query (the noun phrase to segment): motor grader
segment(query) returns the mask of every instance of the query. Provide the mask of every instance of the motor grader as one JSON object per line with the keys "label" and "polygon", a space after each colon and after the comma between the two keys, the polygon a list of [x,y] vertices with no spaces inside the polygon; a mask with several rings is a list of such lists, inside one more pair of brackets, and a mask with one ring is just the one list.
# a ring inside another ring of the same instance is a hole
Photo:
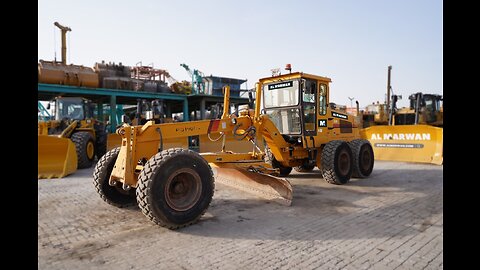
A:
{"label": "motor grader", "polygon": [[99,158],[106,153],[107,137],[104,124],[93,118],[93,104],[89,100],[79,97],[57,97],[48,104],[55,104],[54,119],[52,120],[38,122],[38,177],[43,178],[62,177],[71,173],[78,169],[92,167],[95,156]]}
{"label": "motor grader", "polygon": [[[93,173],[93,183],[101,198],[111,205],[122,207],[137,203],[145,216],[154,223],[172,229],[183,227],[194,223],[205,213],[212,199],[216,181],[253,193],[267,199],[286,205],[292,205],[292,185],[282,177],[288,175],[294,167],[299,171],[310,171],[317,166],[326,182],[334,184],[346,184],[353,177],[364,178],[371,174],[374,164],[374,154],[369,142],[360,138],[358,127],[351,115],[332,109],[329,105],[329,78],[298,72],[260,79],[256,86],[255,109],[244,105],[237,114],[230,114],[226,109],[220,119],[173,123],[155,124],[152,120],[143,125],[132,126],[125,123],[115,131],[122,137],[121,146],[106,153],[98,162]],[[198,153],[187,149],[177,148],[165,149],[163,145],[168,139],[206,134],[213,140],[218,140],[218,152]],[[251,151],[235,153],[225,148],[225,139],[232,135],[235,139],[251,141]],[[227,85],[224,89],[224,108],[229,108],[230,89]],[[258,147],[260,140],[264,142],[265,148]]]}

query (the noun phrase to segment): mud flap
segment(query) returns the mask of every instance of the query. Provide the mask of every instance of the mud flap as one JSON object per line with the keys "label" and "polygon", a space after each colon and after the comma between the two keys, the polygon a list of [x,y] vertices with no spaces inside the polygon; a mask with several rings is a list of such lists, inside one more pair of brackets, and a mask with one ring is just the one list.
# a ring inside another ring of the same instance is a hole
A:
{"label": "mud flap", "polygon": [[233,164],[219,163],[210,163],[214,172],[215,181],[217,181],[221,183],[255,195],[260,197],[283,205],[290,206],[292,202],[292,196],[293,192],[292,187],[288,180],[279,178],[258,172],[249,171],[247,167],[236,166]]}
{"label": "mud flap", "polygon": [[38,179],[51,178],[62,178],[76,171],[77,169],[77,156],[74,143],[70,139],[44,135],[38,135]]}
{"label": "mud flap", "polygon": [[371,126],[360,131],[362,138],[369,140],[374,150],[374,155],[376,160],[383,160],[426,163],[430,163],[439,165],[443,164],[443,128],[434,127],[429,125],[399,125],[395,126]]}

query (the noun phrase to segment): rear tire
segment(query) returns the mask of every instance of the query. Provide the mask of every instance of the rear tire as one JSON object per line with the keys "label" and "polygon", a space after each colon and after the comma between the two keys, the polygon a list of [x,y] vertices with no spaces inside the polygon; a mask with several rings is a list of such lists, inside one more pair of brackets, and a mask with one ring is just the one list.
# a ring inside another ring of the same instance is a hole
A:
{"label": "rear tire", "polygon": [[368,140],[362,139],[357,139],[349,142],[352,152],[353,164],[353,169],[352,176],[356,178],[366,178],[372,173],[374,165],[374,154],[373,149],[371,145]]}
{"label": "rear tire", "polygon": [[86,168],[90,168],[92,166],[95,156],[95,142],[94,138],[90,132],[80,131],[72,134],[71,139],[74,143],[76,148],[78,164],[78,169]]}
{"label": "rear tire", "polygon": [[180,148],[171,148],[158,153],[149,159],[140,173],[138,180],[138,184],[136,193],[138,205],[146,217],[158,225],[171,229],[175,229],[187,226],[197,222],[206,211],[212,199],[214,191],[214,179],[212,169],[206,160],[194,151]]}
{"label": "rear tire", "polygon": [[322,169],[321,169],[323,177],[328,183],[340,185],[347,183],[351,178],[353,166],[352,165],[352,152],[348,144],[344,141],[338,140],[334,140],[326,144],[322,151],[321,157],[322,165]]}
{"label": "rear tire", "polygon": [[295,171],[300,172],[311,172],[315,167],[315,165],[302,165],[294,167]]}
{"label": "rear tire", "polygon": [[97,163],[94,170],[93,177],[93,181],[97,192],[104,201],[110,204],[120,208],[128,206],[135,205],[136,201],[135,194],[135,188],[128,191],[124,191],[121,186],[121,183],[117,182],[117,186],[109,186],[109,179],[120,150],[120,148],[118,147],[111,150],[104,155]]}

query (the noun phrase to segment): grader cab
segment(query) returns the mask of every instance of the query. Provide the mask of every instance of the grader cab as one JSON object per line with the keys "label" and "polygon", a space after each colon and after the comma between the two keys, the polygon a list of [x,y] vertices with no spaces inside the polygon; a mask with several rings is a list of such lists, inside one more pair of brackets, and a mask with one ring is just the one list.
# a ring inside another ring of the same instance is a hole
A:
{"label": "grader cab", "polygon": [[[372,147],[368,141],[360,139],[359,128],[350,115],[333,109],[329,106],[329,78],[298,72],[288,74],[260,79],[256,86],[255,108],[250,108],[246,104],[236,115],[224,110],[220,119],[187,122],[155,124],[152,120],[143,125],[132,126],[125,123],[116,131],[122,138],[120,147],[110,150],[100,159],[95,168],[93,182],[102,199],[115,206],[122,207],[137,203],[147,218],[159,225],[172,229],[183,227],[196,222],[207,209],[212,199],[215,180],[285,205],[292,204],[293,191],[291,184],[282,177],[288,175],[294,167],[299,172],[312,171],[316,165],[326,181],[333,184],[346,184],[352,177],[367,178],[373,170],[374,160]],[[164,149],[164,142],[170,139],[204,134],[218,142],[218,152],[200,153],[180,148]],[[226,137],[250,141],[252,145],[251,151],[235,153],[225,148]],[[227,85],[224,89],[224,108],[229,108],[230,89]],[[265,147],[259,147],[259,142],[264,142]]]}

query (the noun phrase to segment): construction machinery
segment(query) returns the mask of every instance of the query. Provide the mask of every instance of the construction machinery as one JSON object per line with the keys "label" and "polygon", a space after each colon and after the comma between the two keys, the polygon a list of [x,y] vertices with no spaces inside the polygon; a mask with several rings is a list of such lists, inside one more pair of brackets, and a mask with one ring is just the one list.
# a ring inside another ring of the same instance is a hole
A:
{"label": "construction machinery", "polygon": [[61,61],[56,61],[56,56],[54,61],[49,61],[39,60],[38,67],[38,82],[42,83],[55,84],[91,87],[95,88],[99,86],[98,81],[98,74],[91,68],[73,64],[67,65],[66,52],[67,52],[66,41],[66,34],[68,31],[72,31],[71,28],[60,25],[57,21],[53,24],[60,29],[62,38],[61,43],[61,47],[62,51],[61,56],[62,57]]}
{"label": "construction machinery", "polygon": [[393,125],[415,125],[422,124],[443,127],[443,96],[436,94],[425,94],[420,92],[409,95],[410,106],[406,108],[397,109],[396,102],[397,98],[394,96],[392,101],[393,121]]}
{"label": "construction machinery", "polygon": [[443,96],[435,94],[424,94],[420,92],[413,94],[409,96],[410,104],[409,108],[397,108],[397,102],[402,96],[391,94],[390,76],[391,66],[389,66],[388,71],[387,94],[387,101],[385,105],[386,110],[382,110],[382,113],[375,114],[381,121],[372,121],[373,125],[362,123],[365,128],[361,130],[362,138],[368,139],[372,144],[375,154],[375,159],[383,160],[429,163],[440,165],[443,163]]}
{"label": "construction machinery", "polygon": [[[124,123],[116,131],[121,137],[121,146],[106,153],[96,165],[93,176],[93,182],[101,198],[109,204],[120,207],[137,203],[145,216],[156,224],[172,229],[183,227],[196,222],[206,211],[212,199],[215,181],[223,183],[285,205],[291,205],[293,191],[290,183],[284,178],[295,168],[301,172],[312,171],[316,165],[327,182],[340,185],[348,182],[352,176],[360,178],[369,177],[374,167],[374,155],[372,147],[368,141],[360,138],[359,127],[353,122],[353,117],[329,107],[329,78],[298,72],[260,79],[256,86],[255,108],[244,105],[239,109],[238,115],[229,112],[230,86],[224,87],[224,109],[220,119],[157,124],[150,120],[145,125],[134,126]],[[163,143],[173,138],[184,138],[198,135],[206,135],[217,142],[218,151],[198,153],[187,149],[177,148],[168,149]],[[227,137],[251,142],[251,150],[240,153],[230,151],[224,146]],[[264,142],[265,148],[259,147],[260,140]]]}
{"label": "construction machinery", "polygon": [[360,113],[361,117],[362,126],[365,128],[370,126],[379,125],[388,125],[388,123],[387,104],[383,103],[379,103],[377,100],[377,103],[373,103],[366,106],[364,111]]}
{"label": "construction machinery", "polygon": [[191,93],[196,94],[205,94],[205,84],[203,80],[204,75],[203,72],[199,71],[200,70],[195,69],[192,71],[189,67],[189,66],[183,63],[179,65],[182,66],[188,73],[192,78],[192,82],[191,85],[192,89]]}
{"label": "construction machinery", "polygon": [[63,177],[74,172],[78,168],[87,168],[92,166],[95,156],[99,158],[106,152],[107,138],[104,124],[93,118],[93,112],[94,106],[89,100],[79,97],[57,97],[49,103],[55,106],[52,120],[42,121],[38,121],[38,178],[56,178]]}

